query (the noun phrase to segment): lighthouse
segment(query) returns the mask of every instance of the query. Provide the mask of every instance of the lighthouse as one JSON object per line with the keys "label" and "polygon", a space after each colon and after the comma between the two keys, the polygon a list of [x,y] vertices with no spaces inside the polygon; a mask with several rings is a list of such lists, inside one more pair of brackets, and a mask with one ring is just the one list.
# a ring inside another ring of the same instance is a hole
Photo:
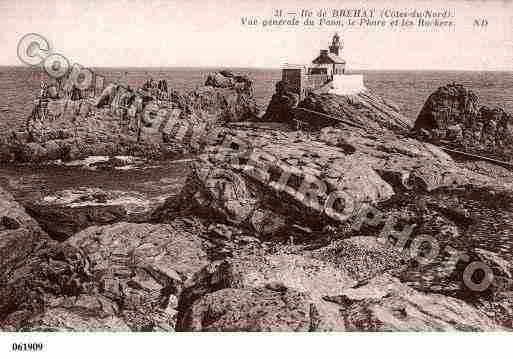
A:
{"label": "lighthouse", "polygon": [[318,56],[313,60],[310,66],[286,64],[282,69],[282,80],[288,84],[290,90],[298,94],[301,100],[310,92],[331,93],[341,95],[347,95],[362,92],[366,90],[363,82],[363,75],[352,74],[348,75],[345,73],[346,61],[340,57],[343,44],[342,40],[338,33],[334,33],[330,43],[328,49],[321,49]]}
{"label": "lighthouse", "polygon": [[330,52],[331,53],[337,55],[335,56],[339,56],[339,52],[342,47],[343,49],[343,45],[339,36],[338,33],[335,33],[332,39],[332,42],[329,48]]}
{"label": "lighthouse", "polygon": [[339,52],[341,47],[341,41],[337,32],[332,39],[331,45],[329,46],[329,50],[320,50],[320,55],[312,61],[312,66],[310,69],[310,74],[326,74],[329,81],[333,80],[333,76],[336,75],[344,74],[346,61],[339,56]]}

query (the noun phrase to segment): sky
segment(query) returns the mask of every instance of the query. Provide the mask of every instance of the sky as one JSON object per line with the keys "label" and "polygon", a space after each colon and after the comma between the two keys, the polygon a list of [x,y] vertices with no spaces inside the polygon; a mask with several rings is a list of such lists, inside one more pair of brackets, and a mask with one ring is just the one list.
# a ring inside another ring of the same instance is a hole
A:
{"label": "sky", "polygon": [[[48,39],[52,51],[64,55],[73,63],[78,63],[86,67],[133,67],[175,66],[210,67],[267,67],[278,68],[285,63],[309,63],[322,48],[326,48],[334,32],[338,31],[343,38],[344,48],[341,55],[346,60],[348,68],[375,70],[391,69],[492,70],[513,71],[513,1],[481,1],[477,0],[439,1],[398,0],[386,2],[374,0],[360,1],[333,1],[275,0],[271,1],[227,0],[189,0],[185,1],[161,0],[45,0],[0,0],[0,42],[4,47],[0,53],[0,65],[22,65],[17,56],[17,44],[26,33],[38,33]],[[277,7],[285,12],[298,12],[304,9],[315,11],[319,9],[383,9],[401,10],[448,9],[454,14],[455,27],[442,29],[432,28],[393,28],[321,26],[277,27],[245,26],[241,24],[241,17],[269,19]],[[485,27],[473,27],[473,20],[486,18],[489,24]]]}

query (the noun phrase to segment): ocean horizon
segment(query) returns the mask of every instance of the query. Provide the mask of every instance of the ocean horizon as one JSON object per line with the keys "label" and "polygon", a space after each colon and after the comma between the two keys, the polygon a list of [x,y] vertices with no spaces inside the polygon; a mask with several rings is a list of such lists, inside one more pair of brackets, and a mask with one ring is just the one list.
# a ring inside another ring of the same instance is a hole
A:
{"label": "ocean horizon", "polygon": [[[415,119],[429,95],[440,87],[453,82],[459,83],[472,90],[478,96],[480,104],[492,107],[500,107],[509,112],[513,112],[513,71],[430,70],[364,70],[352,69],[347,72],[364,74],[364,84],[371,91],[397,104],[403,114],[410,118]],[[141,86],[150,77],[167,80],[169,88],[181,91],[190,91],[203,85],[209,73],[222,69],[230,69],[237,73],[249,76],[254,82],[254,92],[260,111],[265,109],[274,91],[274,84],[281,79],[281,68],[230,67],[222,66],[200,67],[169,66],[157,67],[143,67],[125,66],[123,67],[89,67],[93,72],[105,77],[106,83],[115,82],[123,82],[135,87]],[[41,79],[48,80],[47,76],[38,68],[17,65],[9,66],[3,64],[0,68],[0,129],[11,129],[21,126],[31,110],[33,102],[39,92],[39,83]]]}

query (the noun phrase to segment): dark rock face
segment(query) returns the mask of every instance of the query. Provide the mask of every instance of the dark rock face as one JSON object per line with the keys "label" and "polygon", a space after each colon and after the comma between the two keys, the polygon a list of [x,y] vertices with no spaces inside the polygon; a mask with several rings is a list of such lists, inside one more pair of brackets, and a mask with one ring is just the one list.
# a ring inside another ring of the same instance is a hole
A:
{"label": "dark rock face", "polygon": [[440,142],[453,148],[502,160],[509,161],[513,158],[513,116],[499,108],[491,109],[486,106],[481,106],[476,95],[471,91],[458,84],[450,84],[440,88],[430,95],[419,114],[415,123],[415,129],[421,137],[434,142]]}
{"label": "dark rock face", "polygon": [[[497,254],[480,248],[464,252],[464,256],[452,266],[436,262],[427,266],[418,267],[414,265],[400,275],[402,281],[419,290],[453,296],[475,305],[488,301],[492,303],[499,297],[504,297],[513,290],[512,264]],[[469,266],[472,262],[474,267]]]}
{"label": "dark rock face", "polygon": [[420,112],[415,123],[415,129],[419,129],[424,128],[429,130],[434,129],[446,129],[454,125],[461,123],[473,123],[478,116],[479,112],[478,98],[472,91],[468,90],[461,85],[455,84],[451,84],[446,86],[441,87],[436,91],[430,95]]}
{"label": "dark rock face", "polygon": [[40,227],[38,223],[34,219],[28,215],[23,207],[16,202],[10,194],[0,187],[0,232],[2,236],[9,237],[18,237],[24,240],[37,242],[47,240],[48,236]]}
{"label": "dark rock face", "polygon": [[237,122],[249,120],[258,117],[258,109],[253,94],[253,85],[251,80],[247,76],[233,75],[232,73],[224,71],[224,72],[215,73],[208,76],[204,87],[201,87],[191,92],[187,95],[195,108],[201,111],[206,111],[210,114],[215,111],[216,122],[226,123],[227,122]]}
{"label": "dark rock face", "polygon": [[96,188],[78,188],[71,190],[69,189],[55,192],[50,196],[44,197],[38,200],[27,201],[23,203],[27,211],[54,240],[64,241],[73,235],[93,225],[105,225],[120,222],[148,222],[152,212],[160,203],[144,197],[141,194],[121,191],[106,191]]}
{"label": "dark rock face", "polygon": [[298,105],[299,101],[299,96],[288,89],[288,84],[283,81],[279,81],[276,85],[276,91],[273,95],[269,103],[266,111],[261,120],[265,122],[265,121],[286,123],[292,125],[293,125],[294,113],[293,115],[292,109]]}
{"label": "dark rock face", "polygon": [[71,208],[73,207],[59,206],[31,205],[26,209],[30,215],[35,218],[44,230],[54,239],[58,241],[64,241],[73,235],[90,226],[95,225],[99,225],[110,224],[123,221],[127,219],[127,214],[124,206],[86,206]]}

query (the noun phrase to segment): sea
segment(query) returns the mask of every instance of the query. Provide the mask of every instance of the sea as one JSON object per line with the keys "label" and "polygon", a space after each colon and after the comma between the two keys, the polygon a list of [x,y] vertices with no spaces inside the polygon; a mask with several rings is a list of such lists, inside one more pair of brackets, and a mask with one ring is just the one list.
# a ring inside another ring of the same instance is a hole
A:
{"label": "sea", "polygon": [[[432,71],[351,71],[363,74],[366,87],[375,93],[398,104],[402,113],[410,118],[415,119],[428,96],[439,87],[454,82],[462,84],[473,90],[478,96],[480,103],[492,107],[499,106],[509,112],[513,112],[513,72]],[[39,92],[40,79],[47,79],[38,68],[20,67],[0,67],[0,131],[12,129],[21,126],[32,109],[32,102]],[[123,82],[135,87],[141,86],[150,77],[167,80],[169,88],[184,91],[192,90],[197,87],[203,85],[208,74],[221,69],[219,68],[91,68],[93,72],[105,77],[106,82]],[[274,84],[281,78],[281,69],[230,68],[234,72],[247,75],[254,81],[254,94],[260,109],[264,111],[274,91]]]}
{"label": "sea", "polygon": [[[71,197],[96,190],[122,192],[124,200],[135,207],[160,202],[179,191],[188,173],[188,159],[154,163],[133,159],[133,164],[111,171],[96,170],[94,163],[102,158],[68,164],[59,163],[18,166],[0,165],[0,186],[6,188],[22,203],[52,197],[67,190]],[[455,82],[463,85],[475,92],[481,105],[502,108],[513,114],[513,72],[424,71],[352,71],[363,74],[366,87],[375,93],[397,104],[404,115],[414,120],[418,114],[429,95],[441,86]],[[31,111],[34,98],[38,95],[40,80],[45,78],[37,68],[21,67],[0,67],[0,132],[20,128]],[[513,259],[513,205],[490,212],[489,208],[483,208],[477,203],[471,204],[476,216],[482,218],[478,228],[470,228],[456,247],[463,248],[480,247],[502,253],[507,259]],[[135,87],[141,86],[149,77],[167,80],[169,88],[187,91],[203,85],[208,74],[217,71],[222,68],[93,68],[94,72],[105,77],[106,82],[123,82]],[[277,69],[231,68],[234,72],[247,75],[254,81],[254,94],[261,111],[265,109],[274,91],[274,84],[281,78],[281,71]]]}

